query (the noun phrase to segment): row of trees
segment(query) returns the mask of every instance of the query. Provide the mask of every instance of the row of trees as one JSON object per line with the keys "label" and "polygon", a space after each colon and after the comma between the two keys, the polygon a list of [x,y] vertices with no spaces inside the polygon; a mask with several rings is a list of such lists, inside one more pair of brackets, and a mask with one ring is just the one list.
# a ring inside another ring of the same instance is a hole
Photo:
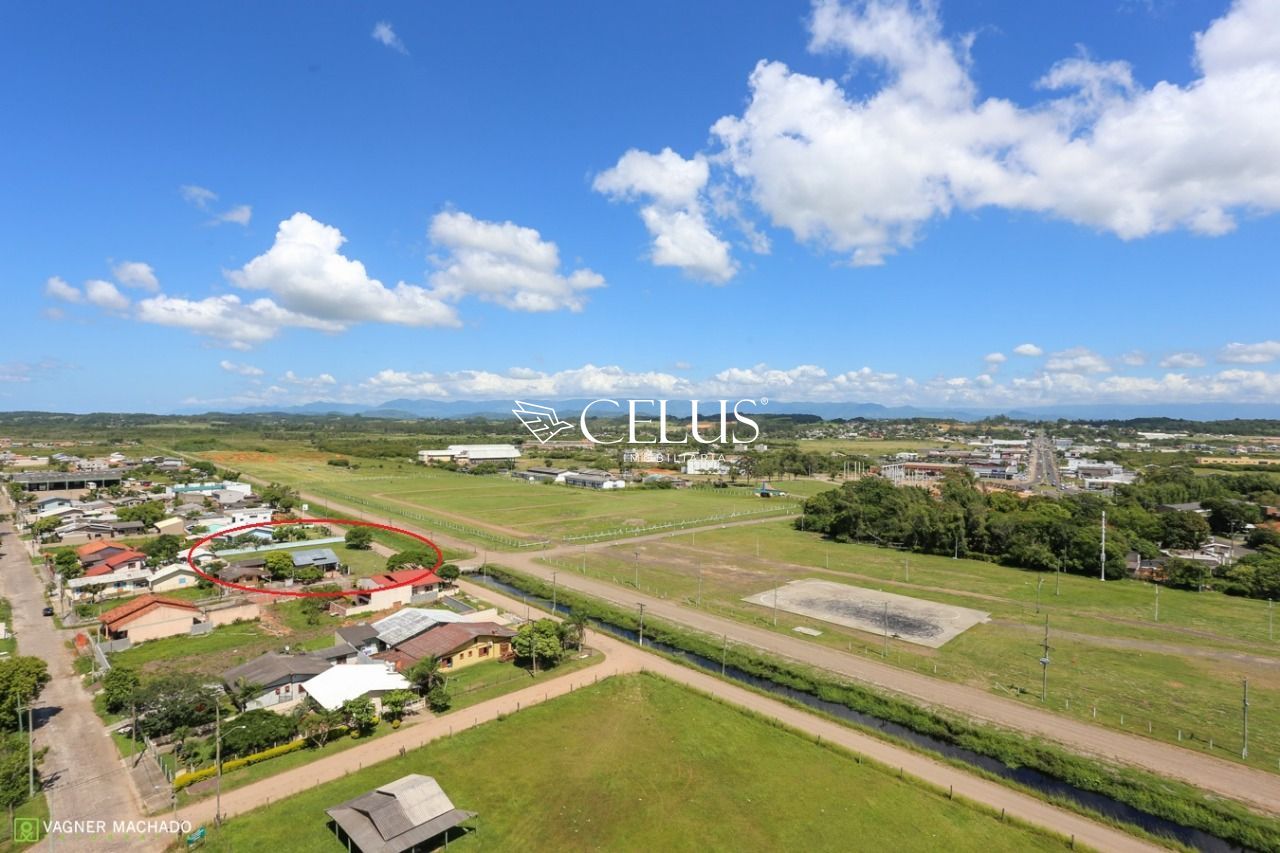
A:
{"label": "row of trees", "polygon": [[[1123,577],[1126,553],[1133,550],[1145,558],[1158,557],[1162,549],[1196,549],[1214,535],[1242,534],[1246,526],[1261,520],[1260,502],[1280,504],[1275,480],[1267,476],[1198,477],[1184,469],[1156,469],[1134,486],[1120,489],[1113,500],[1092,494],[1021,498],[1005,492],[983,493],[969,472],[951,472],[942,480],[937,498],[924,488],[898,487],[880,478],[864,478],[808,499],[797,527],[818,531],[838,541],[864,541],[922,552],[987,559],[1034,570],[1060,570],[1083,574],[1098,574],[1102,557],[1101,517],[1107,511],[1106,577]],[[1176,564],[1177,584],[1202,586],[1213,586],[1235,594],[1274,598],[1280,591],[1280,538],[1262,528],[1249,536],[1249,545],[1259,549],[1216,577],[1203,578],[1201,569]],[[1160,505],[1196,501],[1209,511],[1207,518],[1194,512],[1159,510]]]}

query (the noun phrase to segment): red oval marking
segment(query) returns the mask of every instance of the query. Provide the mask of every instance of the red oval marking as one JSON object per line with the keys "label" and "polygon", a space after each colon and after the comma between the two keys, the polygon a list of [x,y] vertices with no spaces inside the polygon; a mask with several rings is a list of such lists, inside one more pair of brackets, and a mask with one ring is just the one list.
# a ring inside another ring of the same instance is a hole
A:
{"label": "red oval marking", "polygon": [[[308,518],[292,520],[276,520],[249,524],[225,529],[203,537],[191,546],[186,557],[189,566],[202,578],[222,587],[252,593],[262,593],[279,596],[304,598],[308,597],[333,598],[363,594],[408,586],[418,582],[431,574],[443,565],[443,553],[435,543],[421,535],[405,529],[379,523],[349,519],[321,518]],[[363,526],[401,534],[420,541],[434,550],[437,556],[436,562],[420,574],[398,583],[368,588],[333,591],[294,591],[253,587],[229,582],[204,572],[195,564],[193,555],[196,549],[215,538],[231,533],[269,526],[300,524],[304,523],[328,523],[344,527]]]}

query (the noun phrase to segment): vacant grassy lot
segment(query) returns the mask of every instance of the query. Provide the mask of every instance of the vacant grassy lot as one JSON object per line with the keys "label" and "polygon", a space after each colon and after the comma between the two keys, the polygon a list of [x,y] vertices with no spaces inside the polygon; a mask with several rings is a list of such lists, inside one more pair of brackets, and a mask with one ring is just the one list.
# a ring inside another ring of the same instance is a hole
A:
{"label": "vacant grassy lot", "polygon": [[[310,640],[318,643],[317,647],[331,645],[336,622],[332,620],[304,630],[294,631],[272,619],[270,630],[258,621],[220,626],[203,636],[180,636],[150,641],[111,655],[112,665],[132,667],[145,672],[172,671],[189,671],[214,675],[268,651],[283,649],[283,645],[306,646]],[[263,610],[270,615],[269,607]]]}
{"label": "vacant grassy lot", "polygon": [[[469,850],[841,850],[859,847],[858,839],[893,839],[897,850],[1037,850],[1062,848],[1061,842],[1008,824],[971,806],[925,790],[755,718],[649,675],[616,678],[371,767],[228,822],[220,831],[210,831],[211,850],[343,850],[326,825],[324,809],[413,771],[435,777],[459,807],[477,811],[480,832],[450,845]],[[477,768],[501,768],[501,783]]]}
{"label": "vacant grassy lot", "polygon": [[[1192,748],[1235,759],[1240,758],[1242,681],[1250,679],[1250,763],[1275,772],[1280,766],[1280,643],[1268,640],[1268,603],[1206,593],[1161,589],[1159,622],[1155,621],[1155,588],[1145,583],[1037,573],[976,561],[908,554],[870,546],[830,543],[781,521],[745,527],[717,529],[634,545],[619,545],[586,555],[586,573],[625,586],[634,586],[638,572],[642,591],[697,605],[701,575],[701,607],[747,623],[773,629],[772,609],[742,602],[741,598],[801,577],[832,580],[986,611],[993,621],[974,627],[936,651],[891,639],[888,662],[924,673],[977,686],[1033,704],[1040,704],[1042,642],[1046,615],[1050,621],[1049,708],[1100,724],[1173,742]],[[823,632],[813,642],[878,657],[885,651],[884,637],[779,611],[776,630],[786,633],[803,626]],[[582,556],[575,554],[555,563],[566,571],[581,572]]]}
{"label": "vacant grassy lot", "polygon": [[[780,513],[796,509],[796,499],[759,499],[748,485],[720,489],[704,487],[675,490],[627,489],[605,492],[529,482],[503,475],[476,476],[389,460],[358,460],[359,468],[347,469],[327,465],[314,454],[300,451],[294,454],[217,451],[201,454],[212,461],[266,479],[277,480],[334,500],[351,502],[422,527],[436,525],[449,532],[489,544],[513,544],[551,538],[621,536],[652,525],[711,523],[745,513]],[[807,480],[785,481],[777,485],[801,498],[830,485]]]}

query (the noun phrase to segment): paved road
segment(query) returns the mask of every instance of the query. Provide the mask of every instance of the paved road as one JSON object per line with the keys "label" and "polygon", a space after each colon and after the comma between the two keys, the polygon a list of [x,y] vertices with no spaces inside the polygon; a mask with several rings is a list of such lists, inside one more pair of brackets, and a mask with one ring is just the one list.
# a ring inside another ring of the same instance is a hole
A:
{"label": "paved road", "polygon": [[[594,631],[589,636],[590,645],[604,652],[607,660],[584,671],[552,679],[460,711],[433,718],[349,750],[223,794],[222,813],[230,817],[301,792],[344,775],[350,770],[397,756],[401,748],[412,749],[557,696],[612,675],[647,670],[780,721],[793,728],[837,744],[944,789],[952,786],[956,795],[1006,811],[1010,816],[1074,837],[1078,843],[1107,851],[1150,851],[1163,849],[1038,799],[856,731],[705,674],[680,666]],[[463,580],[462,589],[512,612],[521,612],[523,603]],[[213,820],[214,802],[206,799],[183,810],[178,816],[198,825]]]}
{"label": "paved road", "polygon": [[[43,582],[34,574],[25,543],[19,540],[11,523],[0,524],[0,548],[5,552],[0,562],[0,592],[10,601],[20,654],[40,657],[48,663],[52,679],[37,702],[35,740],[37,748],[49,747],[41,767],[52,820],[121,820],[139,820],[143,813],[127,767],[120,759],[72,666],[72,654],[65,644],[75,632],[55,629],[51,619],[40,615],[44,605]],[[55,841],[78,850],[109,851],[146,850],[147,843],[136,838],[109,839],[96,835],[81,835]],[[6,495],[0,499],[1,512],[12,512]],[[46,849],[46,842],[29,849]]]}
{"label": "paved road", "polygon": [[[1280,814],[1280,776],[1152,739],[1110,730],[989,693],[977,687],[953,683],[821,646],[801,638],[744,624],[688,606],[538,563],[539,558],[577,559],[584,547],[578,544],[534,552],[495,552],[493,561],[549,581],[554,570],[560,585],[629,609],[643,601],[648,614],[716,636],[727,635],[729,639],[910,698],[926,706],[937,706],[965,716],[1044,738],[1085,754],[1138,767],[1156,774],[1178,779],[1206,791],[1243,802],[1265,813]],[[391,519],[317,495],[302,493],[302,497],[363,519],[398,525],[415,532],[426,533],[399,519]],[[585,546],[589,550],[615,546],[621,543],[688,534],[689,529]],[[440,545],[474,551],[470,543],[433,531],[430,537]]]}

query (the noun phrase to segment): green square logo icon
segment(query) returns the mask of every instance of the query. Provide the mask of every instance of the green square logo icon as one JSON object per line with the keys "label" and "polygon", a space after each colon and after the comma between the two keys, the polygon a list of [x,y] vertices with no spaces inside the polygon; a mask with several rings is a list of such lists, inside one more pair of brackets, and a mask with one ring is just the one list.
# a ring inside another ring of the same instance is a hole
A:
{"label": "green square logo icon", "polygon": [[14,817],[13,822],[13,841],[20,844],[35,843],[40,839],[41,823],[40,818],[30,817]]}

